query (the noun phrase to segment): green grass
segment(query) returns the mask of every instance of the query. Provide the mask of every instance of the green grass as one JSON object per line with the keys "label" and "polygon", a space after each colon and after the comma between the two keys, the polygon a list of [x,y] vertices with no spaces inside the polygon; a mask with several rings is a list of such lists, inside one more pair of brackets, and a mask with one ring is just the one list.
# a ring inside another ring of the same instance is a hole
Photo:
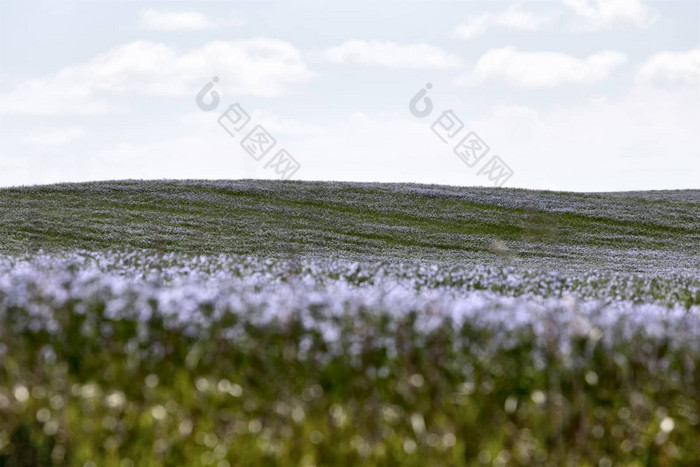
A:
{"label": "green grass", "polygon": [[85,466],[246,465],[633,465],[700,465],[700,190],[579,194],[510,189],[244,180],[240,181],[118,181],[0,189],[0,466],[67,465]]}
{"label": "green grass", "polygon": [[[0,190],[0,252],[16,253],[39,248],[50,251],[80,248],[95,250],[144,248],[193,253],[213,253],[322,256],[329,255],[365,258],[425,260],[440,262],[513,262],[543,268],[579,269],[593,267],[625,271],[653,271],[663,259],[662,268],[700,268],[700,191],[597,194],[579,194],[507,189],[443,187],[439,186],[305,182],[243,181],[224,182],[188,181],[151,182],[133,181],[69,184]],[[508,249],[507,255],[492,251],[494,242],[503,242]]]}

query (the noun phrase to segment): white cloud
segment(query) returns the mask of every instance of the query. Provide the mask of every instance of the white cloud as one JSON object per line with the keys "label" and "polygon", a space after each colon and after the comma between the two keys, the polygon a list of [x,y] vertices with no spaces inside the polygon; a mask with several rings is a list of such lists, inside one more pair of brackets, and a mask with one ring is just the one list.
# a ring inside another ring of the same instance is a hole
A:
{"label": "white cloud", "polygon": [[696,86],[700,86],[700,48],[696,48],[688,51],[678,52],[667,51],[658,53],[653,55],[642,64],[637,74],[636,78],[638,83],[666,86],[676,86],[681,85]]}
{"label": "white cloud", "polygon": [[45,132],[30,134],[26,134],[23,139],[23,143],[49,146],[60,146],[65,145],[80,138],[84,135],[84,130],[79,127],[72,127]]}
{"label": "white cloud", "polygon": [[[697,137],[697,123],[700,119],[700,96],[694,88],[658,88],[647,86],[635,86],[620,97],[593,98],[580,104],[533,108],[520,105],[496,106],[479,117],[469,118],[469,107],[458,103],[454,110],[466,126],[454,141],[469,131],[476,131],[492,149],[485,159],[498,154],[516,173],[506,185],[530,188],[583,191],[691,188],[697,186],[697,174],[700,169],[700,141]],[[328,180],[441,183],[466,186],[488,184],[487,179],[477,174],[483,163],[469,169],[452,151],[454,144],[444,144],[431,130],[431,126],[449,103],[436,101],[436,108],[428,119],[416,119],[407,112],[372,114],[357,113],[344,117],[311,121],[250,111],[256,122],[264,126],[303,166],[294,178],[313,180]],[[0,185],[5,184],[132,178],[271,178],[271,171],[245,153],[238,138],[231,138],[208,113],[194,111],[180,119],[179,127],[168,121],[149,129],[150,141],[141,138],[96,146],[82,140],[70,146],[70,153],[48,154],[44,148],[34,154],[29,149],[20,157],[0,161],[8,170],[0,172]]]}
{"label": "white cloud", "polygon": [[293,119],[282,119],[278,117],[272,116],[255,111],[253,111],[251,115],[253,119],[267,130],[276,135],[292,135],[304,137],[318,135],[322,130],[321,126]]}
{"label": "white cloud", "polygon": [[299,50],[288,43],[277,39],[261,38],[237,41],[213,41],[189,52],[181,53],[161,43],[138,41],[116,47],[80,65],[65,67],[55,74],[21,83],[15,90],[0,95],[0,112],[11,113],[56,114],[97,113],[108,111],[109,107],[106,97],[133,94],[180,97],[194,94],[215,76],[219,77],[218,89],[229,93],[269,97],[281,94],[288,86],[309,81],[313,74],[307,67]]}
{"label": "white cloud", "polygon": [[697,137],[697,123],[700,119],[700,94],[689,88],[667,89],[635,86],[622,96],[613,98],[593,98],[586,102],[570,106],[559,106],[550,109],[510,108],[494,109],[491,115],[469,122],[483,138],[510,163],[516,172],[513,178],[519,186],[562,190],[589,191],[696,188],[700,164],[700,141]]}
{"label": "white cloud", "polygon": [[202,13],[197,11],[172,11],[153,9],[148,9],[141,12],[139,19],[139,24],[142,29],[161,31],[192,31],[210,29],[214,29],[228,25],[238,25],[241,23],[234,17],[230,17],[226,19],[211,19]]}
{"label": "white cloud", "polygon": [[368,66],[380,66],[394,68],[433,69],[453,69],[461,66],[461,59],[439,48],[424,43],[404,45],[386,41],[373,41],[351,40],[345,42],[338,46],[325,49],[322,53],[323,58],[332,63],[355,63]]}
{"label": "white cloud", "polygon": [[519,6],[515,5],[497,13],[489,12],[472,16],[452,30],[453,37],[464,39],[472,39],[486,32],[487,29],[493,26],[498,26],[511,29],[530,31],[535,31],[549,25],[555,21],[558,15],[554,13],[540,13],[523,10]]}
{"label": "white cloud", "polygon": [[489,50],[478,60],[473,70],[468,74],[459,79],[459,84],[476,85],[497,80],[509,85],[521,87],[542,87],[566,84],[586,84],[600,81],[608,77],[613,70],[626,62],[626,56],[620,53],[611,51],[604,51],[580,59],[564,53],[556,52],[522,52],[510,46],[503,48]]}
{"label": "white cloud", "polygon": [[642,0],[563,0],[564,5],[572,9],[574,13],[584,21],[583,28],[594,30],[605,28],[617,24],[630,24],[640,27],[648,26],[656,20],[656,15]]}
{"label": "white cloud", "polygon": [[[358,112],[353,114],[318,122],[280,119],[276,116],[255,118],[255,122],[263,125],[277,140],[278,145],[271,152],[283,147],[301,164],[301,168],[294,178],[308,180],[391,181],[421,180],[456,184],[483,183],[482,178],[471,171],[431,132],[428,122],[417,120],[409,114],[382,114],[368,115]],[[239,139],[232,138],[213,121],[210,115],[199,112],[188,117],[188,128],[184,128],[171,138],[147,143],[125,143],[84,154],[85,160],[83,167],[69,167],[63,177],[74,179],[95,180],[129,178],[275,178],[274,173],[264,166],[269,157],[257,162],[241,148]],[[60,178],[46,167],[43,172],[47,178],[40,181],[45,184]]]}
{"label": "white cloud", "polygon": [[[456,140],[468,131],[476,131],[492,149],[485,159],[497,154],[516,172],[506,186],[579,191],[691,188],[697,186],[696,175],[700,169],[700,145],[696,127],[700,117],[700,96],[691,89],[661,89],[635,86],[619,98],[592,98],[584,103],[544,109],[513,105],[496,107],[479,118],[467,118],[468,110],[455,110],[466,126]],[[444,144],[431,130],[431,125],[439,116],[443,107],[439,105],[428,119],[415,119],[408,112],[373,114],[360,113],[315,122],[280,119],[273,115],[259,120],[301,164],[301,168],[294,178],[310,180],[330,180],[439,183],[467,186],[488,184],[487,178],[477,173],[485,162],[469,169],[453,152],[454,144]],[[167,122],[171,137],[158,141],[125,141],[117,145],[108,144],[97,150],[87,145],[83,150],[71,148],[71,156],[81,163],[66,163],[66,158],[47,158],[39,171],[17,159],[11,174],[0,173],[0,184],[17,184],[32,176],[31,183],[129,178],[269,178],[274,176],[263,162],[254,161],[240,146],[240,140],[229,136],[204,112],[193,112],[175,132]],[[273,128],[272,121],[283,123]]]}
{"label": "white cloud", "polygon": [[13,91],[0,93],[0,114],[5,113],[47,115],[74,114],[100,114],[109,111],[109,106],[106,101],[95,98],[93,94],[93,89],[54,76],[44,78],[27,80],[19,84]]}

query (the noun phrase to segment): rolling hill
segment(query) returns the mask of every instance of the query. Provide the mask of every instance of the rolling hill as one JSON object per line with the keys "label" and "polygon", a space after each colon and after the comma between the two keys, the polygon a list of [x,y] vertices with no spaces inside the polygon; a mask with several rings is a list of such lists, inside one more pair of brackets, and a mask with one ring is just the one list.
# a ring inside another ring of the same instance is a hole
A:
{"label": "rolling hill", "polygon": [[189,253],[352,258],[366,260],[430,261],[437,263],[482,263],[579,270],[593,268],[627,272],[700,271],[700,190],[610,193],[574,193],[488,188],[466,188],[432,185],[241,180],[237,181],[112,181],[0,189],[0,253],[18,253],[40,249],[47,251],[69,250],[146,249]]}

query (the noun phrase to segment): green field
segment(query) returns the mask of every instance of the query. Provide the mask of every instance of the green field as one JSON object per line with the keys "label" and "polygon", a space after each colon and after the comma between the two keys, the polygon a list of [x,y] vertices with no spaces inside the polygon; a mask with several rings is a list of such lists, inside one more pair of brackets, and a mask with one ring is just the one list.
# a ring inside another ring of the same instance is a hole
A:
{"label": "green field", "polygon": [[[503,258],[526,266],[555,267],[566,269],[596,267],[623,271],[700,270],[700,194],[699,190],[598,194],[579,194],[512,189],[472,188],[401,184],[362,184],[318,182],[241,181],[102,182],[7,189],[0,190],[0,252],[20,253],[31,247],[52,251],[78,248],[92,250],[119,249],[156,249],[194,254],[285,255],[356,257],[360,259],[420,260],[455,263],[470,261],[501,263]],[[508,251],[497,248],[503,242]]]}
{"label": "green field", "polygon": [[156,466],[165,465],[575,465],[700,465],[700,194],[698,190],[594,194],[442,186],[239,180],[235,181],[121,181],[0,189],[0,465]]}

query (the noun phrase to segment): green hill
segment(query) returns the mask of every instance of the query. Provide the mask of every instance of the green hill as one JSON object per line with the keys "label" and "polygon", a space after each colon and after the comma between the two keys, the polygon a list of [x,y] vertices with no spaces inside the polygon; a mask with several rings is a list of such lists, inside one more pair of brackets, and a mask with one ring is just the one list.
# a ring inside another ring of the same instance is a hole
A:
{"label": "green hill", "polygon": [[431,185],[240,180],[236,181],[114,181],[0,189],[0,253],[16,253],[40,249],[51,251],[81,248],[91,250],[142,248],[193,253],[224,253],[279,256],[298,255],[413,261],[514,263],[527,266],[578,269],[591,267],[628,271],[700,270],[700,190],[589,194],[489,188],[467,188]]}

